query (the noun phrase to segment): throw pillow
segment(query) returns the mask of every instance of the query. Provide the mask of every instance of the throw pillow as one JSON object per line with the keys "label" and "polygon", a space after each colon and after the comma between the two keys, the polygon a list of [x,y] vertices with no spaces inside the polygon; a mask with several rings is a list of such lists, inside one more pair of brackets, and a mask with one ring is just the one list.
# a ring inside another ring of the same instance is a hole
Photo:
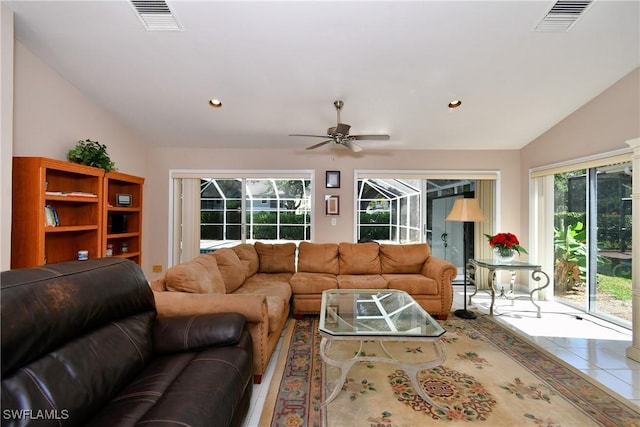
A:
{"label": "throw pillow", "polygon": [[259,272],[264,273],[295,273],[295,258],[296,246],[294,243],[272,244],[267,244],[260,242],[255,242],[254,244],[260,261]]}

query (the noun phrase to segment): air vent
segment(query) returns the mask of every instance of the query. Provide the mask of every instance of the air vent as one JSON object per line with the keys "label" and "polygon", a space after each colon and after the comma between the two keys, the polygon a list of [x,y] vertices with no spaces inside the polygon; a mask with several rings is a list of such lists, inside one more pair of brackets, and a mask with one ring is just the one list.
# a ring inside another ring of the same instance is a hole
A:
{"label": "air vent", "polygon": [[580,1],[564,0],[560,0],[555,3],[551,9],[537,26],[535,31],[550,32],[566,32],[577,22],[594,0],[584,0]]}
{"label": "air vent", "polygon": [[166,2],[161,0],[130,0],[130,1],[147,30],[155,31],[160,30],[181,30],[180,26],[175,18]]}

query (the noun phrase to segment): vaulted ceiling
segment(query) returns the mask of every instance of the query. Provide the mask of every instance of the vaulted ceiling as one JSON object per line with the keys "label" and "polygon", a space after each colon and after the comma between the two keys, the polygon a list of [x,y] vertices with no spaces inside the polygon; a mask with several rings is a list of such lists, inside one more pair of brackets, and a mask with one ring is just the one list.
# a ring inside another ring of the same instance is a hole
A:
{"label": "vaulted ceiling", "polygon": [[[367,141],[360,144],[366,149],[520,149],[640,65],[640,1],[600,0],[562,3],[585,9],[572,15],[562,8],[553,23],[564,27],[559,29],[539,29],[539,25],[556,2],[552,1],[194,1],[173,0],[165,2],[180,29],[167,31],[148,30],[131,2],[125,0],[43,1],[2,1],[15,11],[15,38],[62,76],[140,135],[147,144],[160,146],[304,149],[320,140],[288,134],[324,134],[337,123],[333,100],[344,100],[341,121],[351,125],[351,134],[390,134],[390,141]],[[223,107],[213,109],[208,100],[219,98]],[[448,102],[459,99],[463,105],[450,110]],[[572,24],[565,21],[573,15],[576,19]]]}

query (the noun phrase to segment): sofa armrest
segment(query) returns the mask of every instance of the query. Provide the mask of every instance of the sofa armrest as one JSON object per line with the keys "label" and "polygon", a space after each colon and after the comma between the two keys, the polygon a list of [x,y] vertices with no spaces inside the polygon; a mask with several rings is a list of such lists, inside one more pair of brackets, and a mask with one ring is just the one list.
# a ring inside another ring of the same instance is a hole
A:
{"label": "sofa armrest", "polygon": [[158,318],[155,323],[153,329],[154,350],[159,353],[169,353],[194,350],[212,346],[224,346],[236,344],[240,339],[246,323],[245,317],[236,313],[218,313],[205,315],[164,318]]}
{"label": "sofa armrest", "polygon": [[445,260],[431,256],[429,256],[423,265],[421,273],[425,276],[434,279],[441,286],[446,283],[452,284],[450,283],[457,275],[457,268],[451,263]]}
{"label": "sofa armrest", "polygon": [[186,316],[219,313],[238,313],[244,316],[248,322],[260,323],[263,322],[268,325],[267,305],[267,298],[263,295],[235,294],[200,294],[168,291],[164,292],[154,292],[156,307],[159,317],[169,317]]}

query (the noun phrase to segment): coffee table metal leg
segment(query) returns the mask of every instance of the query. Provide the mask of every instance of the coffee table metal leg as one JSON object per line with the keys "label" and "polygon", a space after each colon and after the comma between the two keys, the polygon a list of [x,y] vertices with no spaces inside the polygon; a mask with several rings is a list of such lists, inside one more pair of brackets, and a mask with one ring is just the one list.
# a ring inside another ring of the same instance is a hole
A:
{"label": "coffee table metal leg", "polygon": [[[340,391],[346,379],[346,377],[350,369],[356,362],[356,358],[340,361],[332,359],[327,355],[328,346],[330,346],[330,342],[327,338],[323,337],[320,344],[320,354],[323,361],[326,365],[330,365],[339,368],[340,372],[340,376],[336,384],[331,393],[321,405],[321,408],[326,406],[336,398]],[[323,386],[326,385],[327,378],[326,374],[326,370],[323,371]],[[360,345],[362,348],[362,341]]]}
{"label": "coffee table metal leg", "polygon": [[433,361],[422,363],[417,365],[411,364],[398,363],[405,371],[409,377],[414,388],[418,395],[430,405],[444,413],[448,413],[448,408],[437,405],[423,389],[419,381],[419,374],[422,370],[429,369],[439,366],[446,360],[446,354],[444,346],[440,340],[438,340],[433,342],[433,347],[437,357]]}

